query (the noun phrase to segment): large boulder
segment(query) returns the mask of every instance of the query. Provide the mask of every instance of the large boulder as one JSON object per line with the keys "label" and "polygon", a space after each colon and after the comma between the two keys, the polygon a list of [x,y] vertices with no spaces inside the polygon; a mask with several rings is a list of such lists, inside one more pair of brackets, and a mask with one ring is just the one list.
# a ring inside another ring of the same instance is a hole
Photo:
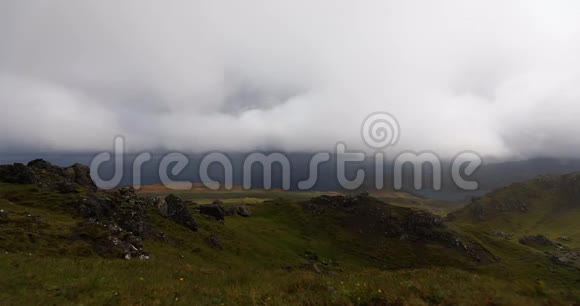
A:
{"label": "large boulder", "polygon": [[162,201],[156,201],[160,204],[156,205],[159,209],[161,214],[177,223],[182,225],[192,230],[193,231],[197,231],[198,227],[197,223],[193,217],[187,206],[186,202],[174,195],[170,194]]}
{"label": "large boulder", "polygon": [[219,221],[223,221],[225,218],[225,212],[223,206],[218,204],[209,204],[207,205],[199,205],[198,209],[201,214],[209,216]]}

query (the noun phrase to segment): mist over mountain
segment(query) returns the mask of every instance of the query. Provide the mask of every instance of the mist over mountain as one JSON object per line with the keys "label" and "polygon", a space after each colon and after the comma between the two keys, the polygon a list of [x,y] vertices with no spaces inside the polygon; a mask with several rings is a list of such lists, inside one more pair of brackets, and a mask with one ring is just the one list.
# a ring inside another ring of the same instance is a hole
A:
{"label": "mist over mountain", "polygon": [[0,2],[0,152],[93,152],[111,149],[115,135],[125,136],[129,150],[136,152],[147,150],[198,152],[217,150],[228,152],[247,152],[255,150],[281,150],[289,152],[308,152],[331,149],[338,140],[348,143],[353,149],[368,149],[360,139],[360,124],[371,112],[386,111],[397,117],[402,129],[400,141],[391,152],[430,150],[448,158],[465,149],[505,160],[535,158],[577,158],[580,154],[579,132],[580,65],[578,55],[579,3],[574,1],[404,1],[293,1],[284,3],[256,0],[233,3],[226,1],[177,1],[131,0],[115,3],[74,1],[10,0]]}

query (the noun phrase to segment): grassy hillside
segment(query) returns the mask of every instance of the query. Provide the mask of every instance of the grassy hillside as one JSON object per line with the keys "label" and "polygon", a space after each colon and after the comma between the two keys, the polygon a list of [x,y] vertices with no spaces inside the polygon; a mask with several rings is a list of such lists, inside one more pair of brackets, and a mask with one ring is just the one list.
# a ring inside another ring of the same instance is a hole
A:
{"label": "grassy hillside", "polygon": [[[245,203],[251,210],[251,217],[228,215],[221,221],[202,213],[198,204],[183,201],[196,224],[195,231],[168,217],[158,200],[137,197],[127,189],[111,192],[95,191],[80,185],[64,193],[51,185],[0,183],[0,305],[53,304],[164,305],[168,304],[231,305],[431,305],[441,304],[486,305],[567,305],[580,302],[579,273],[577,269],[556,264],[542,253],[512,241],[486,235],[466,219],[459,223],[446,224],[437,216],[414,209],[389,205],[369,196],[318,196],[312,199],[278,192],[276,197]],[[223,192],[218,195],[224,206],[239,204],[240,194]],[[125,248],[118,249],[128,240],[140,250],[130,259],[124,259]],[[179,193],[183,198],[193,199],[199,195],[190,194]]]}
{"label": "grassy hillside", "polygon": [[559,240],[564,244],[571,247],[580,247],[580,180],[580,174],[569,174],[561,176],[542,176],[524,183],[514,184],[496,191],[476,200],[465,208],[452,214],[456,224],[472,225],[490,232],[500,231],[517,238],[527,235],[542,234],[556,241],[560,237],[566,237],[565,241]]}
{"label": "grassy hillside", "polygon": [[[252,189],[248,190],[244,189],[240,186],[235,186],[230,190],[212,190],[201,184],[195,184],[190,188],[186,190],[182,190],[183,186],[176,185],[167,187],[163,185],[144,185],[138,192],[146,196],[165,196],[169,194],[175,194],[186,200],[190,200],[200,204],[207,204],[219,199],[226,203],[235,203],[254,204],[263,202],[267,200],[278,200],[282,199],[287,200],[304,201],[316,196],[327,195],[336,195],[345,194],[345,192],[294,191],[285,191],[277,189],[268,190],[260,189]],[[435,214],[444,216],[450,212],[465,206],[465,203],[457,202],[448,202],[418,197],[405,192],[385,191],[370,191],[371,195],[391,205],[412,208],[417,208],[429,211]]]}

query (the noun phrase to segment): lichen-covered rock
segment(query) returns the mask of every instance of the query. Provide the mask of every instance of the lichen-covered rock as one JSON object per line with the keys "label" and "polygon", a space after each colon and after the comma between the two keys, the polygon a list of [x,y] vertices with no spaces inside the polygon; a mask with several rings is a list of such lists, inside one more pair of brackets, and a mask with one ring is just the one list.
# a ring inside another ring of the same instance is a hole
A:
{"label": "lichen-covered rock", "polygon": [[111,258],[118,258],[131,259],[133,258],[146,259],[150,258],[150,254],[143,249],[143,238],[125,230],[113,223],[104,224],[96,221],[85,221],[80,223],[75,234],[77,238],[89,243],[92,247],[95,253],[101,256]]}
{"label": "lichen-covered rock", "polygon": [[81,216],[89,220],[103,224],[114,224],[124,230],[140,236],[150,234],[152,229],[147,213],[147,201],[137,196],[134,189],[130,187],[126,187],[110,192],[92,193],[73,204]]}
{"label": "lichen-covered rock", "polygon": [[153,228],[147,214],[147,208],[149,204],[145,199],[137,196],[134,189],[130,187],[126,187],[113,191],[91,193],[75,201],[71,204],[85,220],[78,227],[77,236],[92,245],[95,252],[101,256],[117,258],[148,258],[149,254],[143,249],[143,240],[147,237],[156,237],[157,233]]}

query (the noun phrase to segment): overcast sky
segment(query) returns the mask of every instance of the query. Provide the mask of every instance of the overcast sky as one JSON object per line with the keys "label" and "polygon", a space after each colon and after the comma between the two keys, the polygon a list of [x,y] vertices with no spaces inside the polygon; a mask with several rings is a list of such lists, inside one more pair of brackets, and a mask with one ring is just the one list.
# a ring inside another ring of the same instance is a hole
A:
{"label": "overcast sky", "polygon": [[114,135],[125,135],[128,147],[135,150],[158,149],[189,151],[275,149],[291,151],[308,151],[332,148],[337,141],[344,141],[352,148],[361,148],[360,127],[366,114],[384,110],[396,116],[401,126],[400,142],[394,150],[431,150],[447,157],[465,149],[504,158],[549,157],[580,157],[580,1],[427,1],[310,1],[128,0],[118,1],[4,0],[0,2],[0,151],[79,151],[111,149]]}

